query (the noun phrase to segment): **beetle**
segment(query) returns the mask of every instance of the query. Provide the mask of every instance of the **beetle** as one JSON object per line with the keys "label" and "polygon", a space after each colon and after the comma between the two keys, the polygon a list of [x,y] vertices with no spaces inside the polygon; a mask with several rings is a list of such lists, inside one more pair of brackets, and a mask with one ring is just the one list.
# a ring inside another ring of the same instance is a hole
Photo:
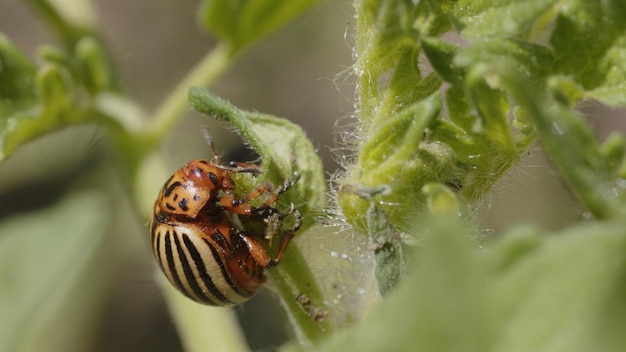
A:
{"label": "beetle", "polygon": [[[189,298],[200,303],[218,306],[230,306],[240,304],[250,299],[266,280],[265,271],[279,263],[289,243],[301,225],[302,220],[299,212],[294,210],[295,225],[282,233],[276,257],[272,259],[258,238],[248,233],[238,220],[245,216],[247,220],[264,224],[269,219],[282,218],[290,213],[281,214],[273,207],[280,195],[294,185],[300,177],[296,174],[294,180],[288,180],[278,188],[267,182],[262,183],[242,198],[236,198],[234,191],[236,185],[232,176],[236,173],[247,173],[255,175],[262,173],[260,167],[253,163],[230,162],[228,166],[222,164],[211,141],[207,138],[213,153],[213,160],[200,159],[192,160],[173,174],[163,185],[155,202],[150,224],[152,249],[158,265],[173,286]],[[250,203],[257,199],[263,202],[255,207]]]}

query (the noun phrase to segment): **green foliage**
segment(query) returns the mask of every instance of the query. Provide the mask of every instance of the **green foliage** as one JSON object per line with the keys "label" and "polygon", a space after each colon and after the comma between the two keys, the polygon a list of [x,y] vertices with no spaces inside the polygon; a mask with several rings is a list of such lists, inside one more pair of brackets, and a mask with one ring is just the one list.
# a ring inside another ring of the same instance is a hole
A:
{"label": "green foliage", "polygon": [[531,228],[521,228],[507,234],[491,245],[489,251],[481,251],[468,239],[467,225],[452,218],[442,217],[430,223],[420,224],[432,230],[417,250],[410,274],[368,317],[364,323],[350,330],[333,336],[318,350],[327,351],[343,351],[348,350],[371,351],[389,350],[398,351],[586,351],[590,350],[623,351],[626,341],[621,331],[626,324],[624,295],[626,291],[626,258],[622,255],[626,245],[623,223],[588,224],[550,236]]}
{"label": "green foliage", "polygon": [[[365,233],[367,200],[351,191],[356,188],[389,186],[391,191],[379,197],[380,207],[389,214],[390,222],[402,230],[412,219],[407,214],[423,212],[424,200],[421,187],[429,182],[438,182],[457,190],[470,203],[479,200],[508,168],[517,162],[525,149],[537,134],[552,158],[588,210],[599,219],[620,217],[623,207],[621,144],[614,139],[615,159],[607,160],[589,128],[573,109],[586,97],[585,90],[592,91],[612,72],[623,69],[623,62],[618,64],[619,44],[624,32],[614,19],[624,14],[624,7],[614,1],[598,7],[574,1],[566,5],[549,1],[516,2],[512,1],[459,4],[423,1],[416,5],[408,1],[361,1],[357,7],[357,61],[354,67],[359,78],[359,116],[364,139],[355,165],[349,168],[337,199],[347,220]],[[419,56],[423,52],[440,81],[420,73]],[[463,46],[455,44],[439,35],[451,27],[467,41]],[[587,56],[587,43],[592,41],[590,33],[600,34],[606,27],[609,39],[594,42]],[[432,101],[446,103],[433,109],[414,109]],[[416,92],[416,87],[429,87],[429,99]],[[606,59],[618,67],[596,65]],[[606,104],[619,106],[619,98]],[[549,33],[551,21],[556,25]],[[544,42],[548,35],[550,45]]]}
{"label": "green foliage", "polygon": [[234,54],[239,52],[248,46],[272,33],[316,4],[319,0],[295,0],[291,1],[271,0],[250,1],[240,0],[204,0],[201,5],[198,14],[199,19],[204,28],[219,38],[223,42],[228,43],[230,51]]}
{"label": "green foliage", "polygon": [[85,37],[97,35],[97,30],[95,25],[96,17],[93,11],[91,0],[78,0],[71,2],[48,0],[26,0],[41,16],[42,20],[46,21],[49,25],[56,33],[58,37],[63,43],[65,47],[72,48]]}
{"label": "green foliage", "polygon": [[[625,348],[626,232],[625,157],[626,138],[617,131],[601,142],[576,107],[594,100],[613,108],[626,106],[626,4],[621,0],[530,0],[438,1],[384,0],[355,0],[356,23],[353,73],[357,84],[356,125],[349,141],[353,155],[329,192],[343,227],[342,238],[350,238],[350,255],[369,258],[352,278],[312,265],[332,266],[316,252],[293,244],[270,276],[291,321],[298,340],[283,349],[431,351],[621,351]],[[51,350],[81,350],[84,340],[71,346],[67,323],[86,328],[89,317],[63,314],[71,303],[87,312],[97,310],[116,265],[111,265],[97,285],[84,284],[98,269],[107,248],[109,226],[116,219],[111,204],[120,202],[120,193],[101,190],[128,189],[140,223],[149,217],[155,194],[168,174],[159,146],[189,106],[206,115],[229,123],[262,158],[263,176],[237,179],[237,187],[248,189],[265,180],[279,184],[300,175],[298,183],[281,198],[281,208],[294,204],[306,219],[299,237],[322,231],[314,221],[327,206],[327,189],[319,156],[301,128],[283,118],[242,110],[200,88],[212,84],[248,48],[273,33],[314,5],[317,1],[203,1],[197,13],[202,26],[220,42],[181,82],[147,120],[132,98],[120,93],[116,66],[100,39],[88,0],[70,8],[64,1],[29,1],[60,38],[61,46],[42,45],[33,61],[0,34],[0,163],[20,154],[15,152],[51,133],[79,123],[102,127],[109,138],[124,178],[112,178],[99,170],[80,182],[97,184],[97,193],[79,185],[41,212],[4,219],[0,224],[0,301],[4,314],[0,321],[2,350],[40,350],[44,345]],[[537,139],[591,220],[554,233],[525,226],[506,231],[493,241],[480,241],[473,209],[510,168],[514,167]],[[163,289],[187,349],[203,351],[212,340],[219,339],[224,350],[245,350],[245,344],[229,310],[197,307],[167,286]],[[371,276],[375,282],[366,299],[349,290],[340,293],[357,303],[340,308],[336,294],[323,281],[365,281]],[[323,323],[294,299],[302,293],[330,314]],[[39,269],[31,265],[42,260],[47,264]],[[321,239],[331,243],[336,233]]]}
{"label": "green foliage", "polygon": [[[0,294],[0,307],[4,313],[0,319],[0,349],[4,351],[61,351],[86,349],[90,343],[88,334],[78,339],[74,332],[88,321],[94,310],[100,310],[101,300],[112,280],[111,272],[103,271],[103,264],[109,261],[106,243],[110,210],[103,195],[92,191],[70,195],[52,208],[10,219],[0,224],[0,278],[3,288]],[[81,213],[85,209],[102,209],[98,212]],[[75,217],[77,213],[84,214],[79,218]],[[86,280],[92,284],[84,286]],[[59,323],[60,316],[63,322]]]}

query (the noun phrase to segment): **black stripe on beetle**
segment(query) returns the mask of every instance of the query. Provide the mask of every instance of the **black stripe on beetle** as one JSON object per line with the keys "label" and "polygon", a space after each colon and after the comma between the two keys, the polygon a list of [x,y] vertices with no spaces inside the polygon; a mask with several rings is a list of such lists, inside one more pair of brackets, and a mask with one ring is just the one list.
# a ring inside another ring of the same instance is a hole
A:
{"label": "black stripe on beetle", "polygon": [[[281,194],[298,180],[284,182],[281,186],[264,183],[245,196],[232,202],[223,202],[222,197],[233,198],[238,186],[231,177],[233,173],[247,173],[255,175],[261,173],[260,167],[252,163],[230,163],[231,167],[225,167],[219,160],[218,154],[214,151],[214,160],[193,160],[174,173],[164,184],[155,205],[150,224],[154,255],[161,269],[173,286],[190,298],[200,303],[225,306],[240,303],[250,298],[265,281],[264,272],[269,263],[278,264],[297,226],[285,231],[289,235],[281,238],[281,244],[275,260],[271,258],[261,241],[267,241],[231,224],[232,214],[248,218],[245,224],[258,223],[260,229],[267,228],[267,217],[280,212],[273,207]],[[282,227],[283,214],[277,227]],[[271,230],[273,234],[279,230]]]}
{"label": "black stripe on beetle", "polygon": [[[244,297],[250,297],[255,293],[241,289],[232,278],[230,273],[223,260],[220,260],[218,263],[223,277],[226,282],[239,296]],[[211,251],[214,258],[221,258],[221,257],[214,245],[213,245],[207,239],[203,239],[205,243]]]}
{"label": "black stripe on beetle", "polygon": [[186,292],[178,274],[176,268],[176,262],[174,261],[173,250],[173,245],[171,240],[171,236],[172,237],[176,238],[173,233],[167,232],[164,236],[164,240],[165,240],[164,244],[166,257],[166,263],[170,274],[169,278],[174,281],[172,283],[182,292],[189,296]]}
{"label": "black stripe on beetle", "polygon": [[186,253],[189,253],[194,263],[196,269],[205,268],[205,264],[196,249],[194,245],[188,238],[186,234],[181,235],[185,244],[186,254],[179,242],[178,236],[175,238],[177,246],[179,250],[179,257],[184,274],[189,287],[193,292],[195,296],[205,303],[220,304],[234,304],[217,290],[211,279],[202,282],[218,301],[217,303],[203,291],[198,282],[199,277],[195,273],[188,260]]}
{"label": "black stripe on beetle", "polygon": [[[215,304],[232,304],[236,303],[232,301],[219,291],[211,277],[206,270],[207,264],[202,257],[196,248],[195,244],[185,235],[183,238],[185,245],[193,261],[198,272],[198,279],[200,279],[211,293],[220,302],[212,302]],[[213,253],[213,259],[221,266],[223,261]],[[222,271],[222,275],[226,278],[226,274]],[[217,259],[220,259],[218,262]]]}

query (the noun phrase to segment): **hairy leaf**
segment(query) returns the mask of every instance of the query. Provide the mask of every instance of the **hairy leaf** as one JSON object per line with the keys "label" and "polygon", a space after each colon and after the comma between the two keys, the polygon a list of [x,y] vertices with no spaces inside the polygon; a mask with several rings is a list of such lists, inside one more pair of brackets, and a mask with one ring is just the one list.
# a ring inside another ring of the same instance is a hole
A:
{"label": "hairy leaf", "polygon": [[303,216],[322,209],[325,203],[325,184],[321,162],[305,133],[300,127],[284,119],[265,114],[240,110],[224,100],[212,95],[205,89],[194,87],[189,92],[189,99],[194,109],[217,119],[229,121],[246,142],[261,156],[262,160],[263,177],[277,184],[281,184],[286,180],[294,178],[294,173],[299,173],[300,179],[294,186],[296,193],[288,192],[285,199],[287,203],[291,202],[297,206]]}

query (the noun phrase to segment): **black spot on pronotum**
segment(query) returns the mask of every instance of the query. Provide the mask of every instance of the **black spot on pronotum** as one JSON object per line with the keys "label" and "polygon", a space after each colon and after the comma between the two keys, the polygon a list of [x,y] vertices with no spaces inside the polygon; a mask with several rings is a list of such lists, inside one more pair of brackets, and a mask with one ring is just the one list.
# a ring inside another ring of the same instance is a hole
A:
{"label": "black spot on pronotum", "polygon": [[186,211],[188,210],[187,203],[187,198],[183,198],[178,204],[181,210]]}
{"label": "black spot on pronotum", "polygon": [[218,187],[219,185],[219,181],[216,174],[212,172],[209,172],[207,175],[208,177],[215,186]]}
{"label": "black spot on pronotum", "polygon": [[163,186],[163,191],[165,192],[167,188],[168,187],[171,180],[173,179],[174,175],[173,175],[169,177],[166,181]]}
{"label": "black spot on pronotum", "polygon": [[165,198],[166,197],[169,197],[174,189],[179,186],[181,185],[181,183],[177,181],[168,186],[164,193]]}

